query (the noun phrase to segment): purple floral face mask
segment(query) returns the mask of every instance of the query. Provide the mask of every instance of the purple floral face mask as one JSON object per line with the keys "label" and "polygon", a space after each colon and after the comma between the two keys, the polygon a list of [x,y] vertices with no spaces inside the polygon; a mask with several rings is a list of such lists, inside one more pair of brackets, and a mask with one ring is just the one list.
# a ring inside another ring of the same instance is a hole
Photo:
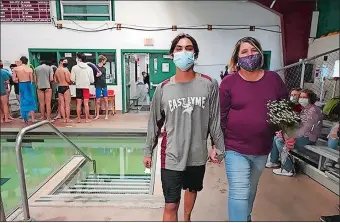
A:
{"label": "purple floral face mask", "polygon": [[258,69],[260,69],[261,62],[262,58],[261,54],[253,54],[255,55],[251,55],[243,57],[238,57],[238,63],[240,67],[249,72],[252,72]]}

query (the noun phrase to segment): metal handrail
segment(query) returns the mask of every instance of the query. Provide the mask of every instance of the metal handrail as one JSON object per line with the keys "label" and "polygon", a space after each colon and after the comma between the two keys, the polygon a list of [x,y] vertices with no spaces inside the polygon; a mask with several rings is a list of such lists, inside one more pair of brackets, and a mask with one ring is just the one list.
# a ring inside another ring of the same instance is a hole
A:
{"label": "metal handrail", "polygon": [[0,222],[5,222],[6,220],[4,209],[3,202],[2,203],[1,192],[0,194]]}
{"label": "metal handrail", "polygon": [[63,139],[72,145],[76,151],[80,153],[87,161],[92,162],[93,166],[93,171],[96,175],[96,161],[90,158],[77,146],[67,137],[50,122],[50,121],[45,120],[40,122],[39,122],[23,128],[18,134],[16,140],[16,145],[17,165],[20,183],[21,192],[23,207],[23,211],[24,221],[28,221],[30,220],[30,216],[28,202],[27,188],[26,187],[25,176],[23,162],[22,152],[21,152],[23,136],[28,132],[41,126],[46,125],[50,126],[55,133]]}

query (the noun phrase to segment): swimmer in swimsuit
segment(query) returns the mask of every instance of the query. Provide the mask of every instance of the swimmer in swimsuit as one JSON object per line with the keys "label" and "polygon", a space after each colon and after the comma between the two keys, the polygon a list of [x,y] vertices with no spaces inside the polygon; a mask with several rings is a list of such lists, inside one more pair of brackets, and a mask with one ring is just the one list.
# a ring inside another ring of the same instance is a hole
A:
{"label": "swimmer in swimsuit", "polygon": [[71,122],[70,115],[71,91],[70,93],[69,85],[71,82],[71,75],[68,69],[67,70],[68,60],[65,58],[61,58],[59,62],[59,66],[55,73],[55,80],[58,84],[58,96],[60,103],[60,107],[59,109],[64,120],[64,122]]}
{"label": "swimmer in swimsuit", "polygon": [[[41,114],[41,120],[45,120],[45,116],[47,120],[51,121],[51,104],[52,92],[51,83],[53,80],[53,70],[51,66],[47,65],[45,61],[41,61],[41,65],[38,66],[35,70],[36,76],[36,80],[38,91],[39,107]],[[46,107],[46,117],[45,115],[45,106]]]}
{"label": "swimmer in swimsuit", "polygon": [[13,69],[13,80],[15,83],[19,83],[20,107],[21,116],[26,124],[28,121],[28,115],[30,112],[31,116],[32,122],[36,122],[35,118],[36,104],[35,98],[34,96],[33,87],[32,83],[34,82],[33,73],[33,69],[28,66],[28,58],[24,56],[22,56],[18,62],[18,66]]}

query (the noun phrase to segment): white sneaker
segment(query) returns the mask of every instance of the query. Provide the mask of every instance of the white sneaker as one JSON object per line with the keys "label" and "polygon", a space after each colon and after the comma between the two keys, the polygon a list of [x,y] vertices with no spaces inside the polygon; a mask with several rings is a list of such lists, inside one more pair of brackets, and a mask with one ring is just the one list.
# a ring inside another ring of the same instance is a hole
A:
{"label": "white sneaker", "polygon": [[275,163],[273,163],[269,161],[269,162],[266,163],[265,167],[268,168],[276,168],[280,166],[279,164]]}
{"label": "white sneaker", "polygon": [[288,176],[290,177],[294,175],[293,172],[289,172],[285,170],[280,168],[281,169],[275,169],[274,168],[273,173],[277,175]]}

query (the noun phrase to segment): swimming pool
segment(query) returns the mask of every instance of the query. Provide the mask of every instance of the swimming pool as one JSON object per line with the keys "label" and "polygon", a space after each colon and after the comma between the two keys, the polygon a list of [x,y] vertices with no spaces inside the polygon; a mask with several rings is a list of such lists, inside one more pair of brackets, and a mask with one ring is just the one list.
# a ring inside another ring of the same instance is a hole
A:
{"label": "swimming pool", "polygon": [[[116,174],[120,175],[129,174],[145,174],[145,170],[142,161],[145,138],[141,137],[118,137],[106,138],[78,137],[74,138],[70,137],[71,141],[81,148],[83,152],[92,159],[96,160],[98,174]],[[24,144],[22,150],[26,180],[28,195],[32,194],[46,180],[57,171],[75,155],[77,155],[76,151],[66,142],[61,139],[52,137],[47,137],[42,140],[32,140],[41,142],[32,142]],[[19,181],[16,164],[15,143],[5,139],[1,139],[1,194],[3,201],[6,214],[21,202],[21,198],[19,185]]]}

